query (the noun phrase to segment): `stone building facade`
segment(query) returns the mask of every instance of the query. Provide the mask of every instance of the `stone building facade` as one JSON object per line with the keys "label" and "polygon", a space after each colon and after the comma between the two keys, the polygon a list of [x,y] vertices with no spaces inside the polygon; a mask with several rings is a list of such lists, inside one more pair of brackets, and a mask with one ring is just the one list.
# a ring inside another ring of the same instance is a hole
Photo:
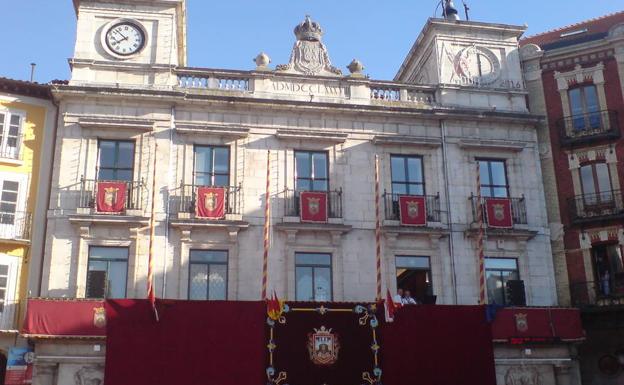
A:
{"label": "stone building facade", "polygon": [[622,368],[617,357],[624,357],[624,339],[621,308],[624,296],[624,270],[622,257],[624,250],[624,211],[622,185],[624,180],[622,126],[624,122],[624,13],[620,12],[527,38],[521,41],[521,51],[527,85],[530,92],[530,108],[533,113],[547,115],[547,120],[541,130],[540,145],[545,189],[551,203],[549,214],[552,223],[560,222],[562,226],[555,226],[558,230],[552,233],[555,251],[555,267],[561,302],[581,307],[588,339],[580,351],[584,384],[614,384],[622,382]]}
{"label": "stone building facade", "polygon": [[[150,208],[155,203],[155,285],[157,297],[175,299],[261,300],[263,229],[268,166],[271,214],[268,287],[284,299],[328,301],[373,301],[376,297],[375,222],[375,157],[379,159],[382,223],[382,285],[394,293],[398,287],[408,288],[422,301],[444,304],[475,304],[479,300],[476,203],[478,173],[482,195],[510,200],[511,228],[486,230],[484,249],[489,302],[507,303],[504,287],[507,280],[523,281],[527,306],[556,306],[557,299],[537,132],[541,119],[527,110],[518,46],[524,27],[438,19],[429,19],[393,81],[374,81],[362,74],[363,65],[354,59],[346,76],[331,63],[320,25],[307,18],[295,28],[295,42],[289,63],[271,68],[268,54],[258,54],[254,71],[186,68],[186,8],[183,0],[75,1],[79,22],[70,84],[51,86],[60,106],[41,286],[37,296],[59,298],[112,297],[145,298],[147,285]],[[495,346],[498,383],[510,385],[529,377],[533,384],[577,384],[578,376],[573,342],[559,342],[537,347],[514,346],[502,341]],[[82,374],[101,379],[104,349],[98,340],[34,338],[36,342],[36,384],[82,383]],[[226,190],[225,217],[211,221],[197,216],[198,187],[223,186]],[[308,223],[301,220],[301,190],[321,191],[328,195],[328,223]],[[415,227],[400,225],[397,195],[423,195],[427,205],[425,226]],[[123,182],[123,208],[115,213],[101,213],[97,181]]]}

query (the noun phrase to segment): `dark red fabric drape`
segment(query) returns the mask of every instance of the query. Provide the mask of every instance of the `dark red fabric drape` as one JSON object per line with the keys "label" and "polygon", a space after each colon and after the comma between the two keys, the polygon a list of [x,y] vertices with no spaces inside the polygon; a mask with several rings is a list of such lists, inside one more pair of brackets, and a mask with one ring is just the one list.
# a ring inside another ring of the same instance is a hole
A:
{"label": "dark red fabric drape", "polygon": [[[356,303],[305,303],[289,302],[290,311],[284,314],[285,323],[276,323],[274,330],[274,340],[276,347],[274,354],[274,367],[277,373],[286,372],[286,384],[297,385],[316,385],[329,384],[359,385],[363,383],[362,377],[364,373],[368,373],[370,377],[374,378],[374,355],[371,347],[374,341],[371,323],[375,315],[375,310],[365,303],[361,305],[360,310],[367,309],[369,317],[363,318],[366,312],[356,313]],[[322,327],[330,331],[336,337],[339,346],[336,362],[329,365],[319,365],[314,363],[308,350],[309,336]],[[297,309],[317,309],[322,305],[327,309],[341,309],[337,311],[329,310],[325,312],[298,310]],[[359,324],[361,318],[364,324]]]}
{"label": "dark red fabric drape", "polygon": [[439,385],[496,385],[491,329],[485,318],[485,308],[480,306],[408,305],[398,311],[394,323],[384,323],[381,327],[382,365],[383,373],[382,382],[386,385],[412,385],[416,384]]}
{"label": "dark red fabric drape", "polygon": [[160,321],[156,323],[150,303],[146,300],[110,300],[106,302],[107,324],[107,343],[105,377],[105,385],[146,385],[163,384],[204,385],[208,383],[223,385],[258,385],[266,383],[265,368],[266,347],[265,332],[266,309],[264,302],[186,301],[157,301]]}

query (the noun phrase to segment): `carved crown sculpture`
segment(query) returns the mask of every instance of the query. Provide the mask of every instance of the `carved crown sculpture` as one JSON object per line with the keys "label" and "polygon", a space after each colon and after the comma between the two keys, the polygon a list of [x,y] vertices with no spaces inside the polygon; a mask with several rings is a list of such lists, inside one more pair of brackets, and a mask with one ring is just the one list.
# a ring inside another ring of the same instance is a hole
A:
{"label": "carved crown sculpture", "polygon": [[294,33],[298,40],[315,41],[320,41],[323,35],[323,31],[320,25],[316,22],[312,21],[309,15],[306,15],[305,20],[294,28]]}
{"label": "carved crown sculpture", "polygon": [[305,20],[294,28],[294,33],[297,38],[292,50],[289,63],[276,66],[276,71],[281,71],[291,73],[296,73],[308,75],[339,76],[342,74],[340,70],[332,65],[326,48],[321,41],[323,31],[319,24],[311,20],[310,16],[306,15]]}

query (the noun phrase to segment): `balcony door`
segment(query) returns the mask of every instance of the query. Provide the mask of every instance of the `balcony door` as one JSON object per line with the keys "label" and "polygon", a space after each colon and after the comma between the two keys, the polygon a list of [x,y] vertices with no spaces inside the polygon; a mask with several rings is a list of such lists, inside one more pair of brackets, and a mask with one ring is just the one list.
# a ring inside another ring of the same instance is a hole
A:
{"label": "balcony door", "polygon": [[594,163],[580,167],[580,173],[584,204],[587,206],[608,206],[612,205],[614,199],[611,182],[609,168],[608,164],[604,163]]}
{"label": "balcony door", "polygon": [[19,268],[18,258],[4,254],[0,254],[0,330],[14,330],[18,328],[15,324],[15,312],[17,305],[15,297],[15,293],[17,282],[18,266]]}
{"label": "balcony door", "polygon": [[18,159],[19,155],[22,127],[24,118],[21,115],[4,111],[0,113],[0,158]]}
{"label": "balcony door", "polygon": [[329,177],[328,156],[327,152],[295,151],[295,187],[296,191],[329,191]]}
{"label": "balcony door", "polygon": [[228,147],[208,146],[195,145],[194,150],[194,156],[193,183],[197,186],[210,186],[227,187],[230,183],[230,155]]}
{"label": "balcony door", "polygon": [[624,295],[624,261],[622,255],[622,247],[618,244],[602,244],[592,246],[592,253],[597,291],[602,296]]}
{"label": "balcony door", "polygon": [[134,165],[135,143],[132,141],[110,140],[100,140],[98,144],[99,149],[98,154],[98,160],[97,179],[104,181],[121,181],[132,182],[134,175]]}
{"label": "balcony door", "polygon": [[593,129],[599,129],[601,126],[600,108],[598,98],[597,90],[595,85],[586,85],[573,88],[568,91],[568,96],[573,127],[577,131]]}
{"label": "balcony door", "polygon": [[485,197],[500,198],[505,198],[509,197],[509,189],[506,171],[505,162],[504,160],[490,159],[478,159],[481,184],[480,186],[481,192],[481,196]]}

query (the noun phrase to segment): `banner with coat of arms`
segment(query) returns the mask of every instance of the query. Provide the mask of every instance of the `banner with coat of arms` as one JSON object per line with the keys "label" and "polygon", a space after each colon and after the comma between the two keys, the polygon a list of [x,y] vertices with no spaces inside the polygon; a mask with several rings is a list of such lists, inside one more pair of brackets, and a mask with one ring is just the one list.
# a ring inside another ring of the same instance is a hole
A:
{"label": "banner with coat of arms", "polygon": [[509,198],[485,198],[485,214],[488,227],[495,228],[513,228],[513,223],[511,201]]}
{"label": "banner with coat of arms", "polygon": [[378,330],[377,305],[368,303],[329,303],[277,302],[273,300],[268,302],[267,333],[268,365],[266,369],[267,381],[268,385],[284,385],[288,384],[307,385],[341,384],[380,385],[382,376],[381,362],[379,357],[380,347]]}
{"label": "banner with coat of arms", "polygon": [[399,196],[399,207],[400,221],[401,225],[414,226],[426,226],[427,222],[426,207],[426,200],[424,196]]}
{"label": "banner with coat of arms", "polygon": [[127,196],[127,183],[122,181],[118,182],[97,182],[96,187],[96,211],[104,213],[119,213],[124,210]]}
{"label": "banner with coat of arms", "polygon": [[307,191],[303,192],[300,192],[300,218],[302,222],[309,222],[326,223],[328,219],[328,196],[327,192],[316,192]]}
{"label": "banner with coat of arms", "polygon": [[225,216],[225,199],[226,189],[222,187],[209,187],[201,186],[197,190],[196,216],[200,218],[215,219],[223,219]]}

